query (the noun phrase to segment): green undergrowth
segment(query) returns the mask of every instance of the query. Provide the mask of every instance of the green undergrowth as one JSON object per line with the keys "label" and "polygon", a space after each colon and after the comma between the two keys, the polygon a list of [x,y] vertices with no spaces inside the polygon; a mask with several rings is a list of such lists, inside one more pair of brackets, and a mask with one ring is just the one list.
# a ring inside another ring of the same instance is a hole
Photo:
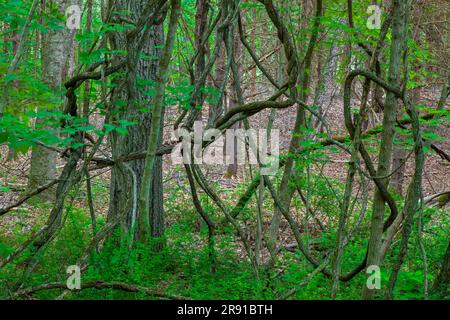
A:
{"label": "green undergrowth", "polygon": [[[153,244],[130,246],[130,238],[117,229],[109,239],[103,243],[100,251],[93,250],[89,258],[89,266],[81,277],[82,283],[92,281],[121,282],[160,291],[169,297],[183,297],[195,299],[275,299],[296,288],[288,299],[330,299],[331,280],[321,273],[314,276],[304,286],[298,287],[314,269],[300,252],[282,251],[273,268],[268,270],[262,267],[256,273],[246,256],[236,231],[228,226],[215,238],[215,272],[211,272],[212,264],[209,253],[207,228],[193,209],[180,204],[176,195],[183,190],[178,188],[169,198],[166,211],[168,223],[164,239],[154,240],[165,242],[161,251],[152,250]],[[88,210],[76,205],[75,201],[65,209],[64,226],[53,241],[45,247],[37,257],[36,267],[30,276],[26,276],[25,262],[29,254],[25,252],[0,271],[0,299],[9,299],[17,287],[27,288],[45,283],[56,282],[65,283],[70,275],[66,273],[67,267],[76,264],[92,237],[92,228]],[[338,213],[335,201],[323,179],[316,178],[311,181],[311,202],[327,219],[323,221],[331,232],[320,232],[315,229],[311,236],[305,238],[315,256],[320,259],[335,246]],[[424,210],[422,239],[427,253],[428,280],[431,285],[445,251],[449,234],[449,218],[444,209],[428,208]],[[418,243],[417,222],[410,240],[408,256],[402,267],[395,293],[395,299],[423,299],[423,256]],[[365,219],[345,249],[342,270],[347,274],[364,259],[367,240],[359,241],[355,239],[367,239],[370,214],[370,203]],[[42,211],[30,230],[18,228],[8,235],[0,234],[0,258],[4,258],[28,238],[32,231],[38,230],[43,224],[50,208],[36,208]],[[65,299],[156,299],[151,295],[140,293],[131,293],[113,289],[85,289],[67,294]],[[337,299],[359,299],[367,278],[363,272],[350,281],[341,283]],[[401,241],[397,237],[381,268],[382,290],[389,280],[388,270],[392,270]],[[208,199],[201,197],[203,207],[216,221],[224,218],[218,209]],[[244,220],[255,221],[255,204],[251,203],[241,214],[238,219],[242,226]],[[36,292],[33,297],[41,299],[53,299],[61,293],[61,289]],[[235,199],[246,186],[239,186],[233,191],[228,191],[228,199]],[[295,199],[292,212],[302,212],[303,204]],[[270,199],[266,199],[263,207],[269,215],[273,209]],[[97,220],[97,232],[105,223],[104,216],[99,216]],[[379,291],[378,298],[382,298],[383,290]],[[335,180],[327,183],[336,184]]]}

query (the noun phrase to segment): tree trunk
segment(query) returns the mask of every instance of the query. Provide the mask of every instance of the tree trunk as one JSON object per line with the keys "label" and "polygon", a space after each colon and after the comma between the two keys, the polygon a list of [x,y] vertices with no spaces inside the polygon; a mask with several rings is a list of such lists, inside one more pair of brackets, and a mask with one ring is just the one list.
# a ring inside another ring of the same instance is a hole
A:
{"label": "tree trunk", "polygon": [[[43,82],[47,83],[56,93],[60,90],[63,79],[63,71],[67,55],[65,43],[66,41],[66,29],[63,20],[59,20],[59,29],[49,28],[42,45],[42,74]],[[55,152],[40,146],[34,146],[32,152],[28,185],[29,190],[33,190],[40,186],[45,184],[52,180],[56,177],[56,159],[57,155]],[[58,9],[58,14],[64,15],[66,7],[66,0],[54,0],[47,2],[47,5]],[[48,200],[53,199],[53,191],[49,190],[40,194],[40,198]],[[48,127],[42,119],[36,119],[36,127],[44,130]]]}
{"label": "tree trunk", "polygon": [[[393,92],[387,92],[386,97],[384,110],[383,129],[381,136],[381,143],[378,163],[377,176],[385,176],[389,174],[392,155],[395,122],[397,111],[397,99]],[[388,82],[395,86],[399,86],[401,61],[405,32],[405,27],[404,20],[406,12],[406,6],[401,0],[393,0],[393,38],[391,48]],[[368,251],[367,266],[376,266],[380,267],[381,262],[381,253],[385,206],[385,202],[380,192],[376,188],[373,203],[370,235]],[[369,289],[364,283],[362,299],[373,299],[375,293],[375,289]],[[389,178],[385,178],[383,183],[387,186],[389,183]]]}
{"label": "tree trunk", "polygon": [[[406,161],[408,153],[402,145],[394,145],[393,154],[392,165],[392,169],[396,171],[393,173],[391,182],[394,189],[399,195],[403,195],[403,186],[405,178]],[[420,87],[414,88],[411,92],[411,100],[413,105],[417,105],[420,99],[421,91]],[[405,140],[403,136],[397,135],[398,140],[402,143]],[[416,73],[420,72],[419,71],[419,67],[417,66],[413,68]],[[413,41],[418,42],[417,35]],[[402,116],[399,110],[399,118]],[[417,34],[417,32],[414,33]]]}
{"label": "tree trunk", "polygon": [[[233,58],[239,75],[243,74],[242,73],[242,63],[241,59],[242,55],[242,47],[237,30],[232,36],[232,49],[234,57]],[[238,172],[238,137],[233,137],[234,141],[233,145],[234,145],[232,158],[233,162],[228,165],[225,175],[226,178],[236,177]],[[233,75],[231,87],[229,94],[228,105],[227,111],[231,110],[239,105],[239,100],[238,93],[236,89],[236,84],[240,85],[240,79],[236,79]],[[242,125],[241,122],[237,122],[229,129],[234,130],[240,129]]]}
{"label": "tree trunk", "polygon": [[[293,173],[295,161],[295,156],[299,151],[301,142],[304,137],[303,131],[306,125],[306,113],[304,107],[298,104],[296,118],[289,150],[289,156],[286,161],[283,174],[278,193],[280,197],[280,200],[286,210],[289,211],[292,197],[294,190],[292,177],[294,176]],[[299,97],[299,101],[306,101],[308,97],[307,89],[308,89],[310,81],[312,59],[319,32],[320,22],[320,18],[322,14],[322,0],[317,0],[314,22],[314,29],[311,35],[309,43],[304,57],[303,64],[299,70],[300,76],[300,85],[301,85]],[[281,219],[281,212],[277,209],[276,209],[270,225],[269,238],[268,243],[270,250],[273,250],[278,237],[279,227]]]}
{"label": "tree trunk", "polygon": [[[123,156],[138,152],[142,152],[147,149],[149,140],[151,123],[151,114],[152,98],[144,93],[153,87],[149,84],[156,80],[158,61],[152,58],[140,58],[136,56],[137,50],[136,46],[138,41],[128,44],[125,33],[113,32],[110,38],[111,44],[114,50],[127,50],[128,63],[124,75],[114,80],[119,87],[123,80],[127,84],[120,90],[115,90],[112,96],[113,107],[117,112],[117,116],[112,120],[115,125],[120,125],[114,120],[126,120],[136,123],[128,128],[128,135],[123,135],[113,132],[110,137],[113,159],[117,159]],[[108,217],[109,221],[122,212],[126,211],[125,220],[121,222],[122,230],[127,232],[131,229],[135,232],[134,227],[140,211],[138,200],[144,168],[145,160],[141,159],[123,163],[118,162],[112,169]],[[149,203],[151,216],[149,220],[152,227],[152,237],[161,237],[164,229],[162,170],[162,157],[156,156],[152,178],[152,192]],[[163,24],[153,26],[144,40],[141,54],[147,57],[160,57],[163,43]],[[128,11],[130,19],[134,21],[138,19],[148,2],[144,0],[118,0],[109,2],[109,7],[113,6],[112,11]],[[162,125],[157,145],[161,144]],[[146,84],[138,86],[137,81]],[[163,115],[160,122],[163,123]]]}
{"label": "tree trunk", "polygon": [[[146,155],[144,169],[142,179],[141,192],[139,195],[139,204],[140,208],[139,215],[139,239],[141,242],[147,240],[149,235],[153,237],[161,237],[163,228],[162,222],[157,218],[162,217],[162,208],[158,208],[152,207],[153,213],[150,209],[151,197],[155,192],[153,180],[157,155],[156,154],[158,143],[161,138],[163,123],[164,97],[165,89],[169,76],[169,64],[171,60],[176,34],[180,9],[180,5],[179,0],[171,0],[171,12],[167,39],[164,50],[161,57],[157,74],[155,89],[156,94],[152,102],[153,106],[151,124],[148,147]],[[161,248],[161,244],[157,244],[155,249]],[[155,185],[161,189],[162,185]]]}

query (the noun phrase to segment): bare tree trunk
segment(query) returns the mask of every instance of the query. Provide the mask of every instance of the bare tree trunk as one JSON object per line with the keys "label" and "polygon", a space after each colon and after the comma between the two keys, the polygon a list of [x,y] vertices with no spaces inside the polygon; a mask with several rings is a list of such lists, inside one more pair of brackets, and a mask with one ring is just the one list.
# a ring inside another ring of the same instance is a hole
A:
{"label": "bare tree trunk", "polygon": [[[392,155],[395,122],[397,111],[397,99],[393,92],[387,92],[386,97],[384,111],[383,127],[380,150],[378,160],[377,176],[386,176],[389,174]],[[406,4],[399,0],[393,0],[393,38],[391,48],[388,82],[395,86],[399,86],[401,61],[405,32],[405,26]],[[384,220],[385,202],[380,191],[376,188],[373,203],[370,236],[368,249],[367,266],[376,266],[380,267],[381,260],[382,237]],[[370,289],[364,283],[362,299],[373,299],[375,293],[375,289]],[[383,183],[387,186],[389,183],[389,178],[385,178]]]}
{"label": "bare tree trunk", "polygon": [[[86,117],[87,121],[87,125],[89,122],[89,110],[90,98],[91,84],[89,80],[88,79],[85,83],[84,89],[83,110],[83,117]],[[93,0],[87,0],[86,6],[87,6],[86,30],[86,33],[90,33],[91,31],[92,18]]]}
{"label": "bare tree trunk", "polygon": [[[335,44],[333,44],[330,49],[329,55],[326,60],[325,70],[319,72],[324,72],[323,76],[319,75],[319,83],[317,86],[316,95],[314,101],[314,105],[319,107],[318,111],[321,116],[325,117],[333,101],[334,96],[338,89],[338,85],[335,81],[336,72],[338,60],[339,52],[339,47]],[[314,124],[314,128],[318,129],[315,131],[322,133],[324,130],[324,124],[320,120],[316,118]]]}
{"label": "bare tree trunk", "polygon": [[[113,124],[120,119],[136,123],[128,128],[128,135],[121,135],[116,132],[112,132],[110,137],[113,159],[117,159],[125,155],[145,151],[148,147],[151,125],[151,113],[142,110],[151,110],[152,98],[144,93],[151,88],[150,83],[156,80],[158,65],[158,60],[141,58],[137,57],[136,41],[128,44],[125,33],[114,32],[109,39],[114,50],[127,50],[127,62],[125,75],[116,79],[116,84],[121,88],[114,91],[111,99],[114,108],[117,112],[117,117],[112,118]],[[141,212],[137,199],[140,192],[145,161],[143,158],[125,163],[113,166],[112,171],[108,220],[112,220],[122,212],[126,211],[125,218],[121,223],[122,230],[126,232],[132,230],[134,234],[138,231],[134,228]],[[164,226],[163,199],[162,170],[162,157],[156,156],[152,178],[152,192],[149,202],[151,217],[147,217],[152,227],[152,236],[159,237],[163,234]],[[152,29],[145,34],[146,38],[143,42],[142,54],[148,57],[161,57],[161,47],[164,41],[162,20],[159,25],[147,26]],[[114,12],[124,11],[129,13],[130,19],[135,20],[140,16],[148,2],[144,0],[110,0],[109,6]],[[146,84],[137,88],[137,80]],[[161,142],[162,125],[158,140],[158,146]],[[131,208],[126,207],[129,199],[132,204]],[[164,116],[160,117],[162,124]],[[125,86],[120,85],[125,82]]]}
{"label": "bare tree trunk", "polygon": [[[251,34],[251,45],[252,51],[256,53],[256,32],[258,21],[258,14],[256,9],[254,8],[252,11],[253,20]],[[255,66],[256,67],[252,69],[251,74],[251,96],[256,98],[257,94],[257,67]]]}
{"label": "bare tree trunk", "polygon": [[[224,80],[225,66],[225,62],[224,49],[222,46],[219,50],[219,53],[216,62],[214,78],[215,87],[219,90]],[[212,104],[209,111],[209,115],[210,117],[214,114],[219,112],[218,110],[214,110],[215,108],[216,107],[220,109],[220,107],[224,106],[226,103],[227,98],[227,94],[225,91],[224,94],[221,98],[221,101],[218,102],[216,106]]]}
{"label": "bare tree trunk", "polygon": [[195,63],[196,68],[195,71],[195,78],[199,79],[204,70],[206,66],[206,46],[202,44],[204,35],[208,28],[208,18],[209,4],[209,0],[197,0],[196,4],[197,10],[195,18],[196,19],[195,30],[195,49],[199,51]]}
{"label": "bare tree trunk", "polygon": [[[405,139],[400,135],[396,135],[401,145],[394,145],[393,154],[392,167],[395,171],[392,176],[391,180],[392,186],[397,192],[398,194],[403,195],[403,187],[405,175],[405,170],[406,168],[405,163],[407,156],[407,152],[401,144]],[[419,103],[420,95],[421,92],[420,87],[412,90],[411,96],[411,100],[414,106]],[[418,36],[418,30],[420,23],[420,16],[415,22],[414,41],[417,42],[419,41]],[[415,10],[422,12],[423,4],[420,0]],[[419,67],[417,65],[414,70],[417,74],[419,71]]]}
{"label": "bare tree trunk", "polygon": [[[242,74],[242,59],[241,61],[242,53],[242,47],[241,43],[239,39],[239,35],[234,34],[232,43],[234,56],[233,58],[236,64],[238,70],[238,74]],[[235,139],[234,144],[233,154],[232,156],[233,162],[228,165],[227,171],[225,175],[227,177],[236,177],[238,172],[238,145],[237,136],[232,138]],[[233,77],[231,88],[229,95],[228,106],[228,110],[231,110],[237,106],[239,101],[238,94],[236,90],[236,81],[240,80]],[[238,129],[242,126],[241,122],[236,122],[230,129],[234,130]]]}
{"label": "bare tree trunk", "polygon": [[[393,151],[392,168],[395,171],[392,176],[392,187],[399,195],[403,195],[403,188],[405,173],[405,163],[407,155],[407,151],[400,145],[394,145]],[[401,143],[405,139],[401,136],[397,136],[397,137]]]}
{"label": "bare tree trunk", "polygon": [[[169,29],[165,46],[158,68],[156,81],[155,96],[153,100],[154,107],[153,107],[148,146],[142,180],[141,191],[139,195],[139,240],[142,241],[147,239],[150,234],[153,238],[162,236],[163,225],[159,225],[164,221],[159,221],[154,218],[160,216],[161,212],[150,211],[150,201],[152,192],[155,192],[154,188],[153,180],[157,155],[156,154],[158,143],[161,139],[163,123],[164,96],[166,84],[169,77],[169,64],[171,60],[178,22],[180,10],[180,4],[179,0],[171,0],[171,12],[169,24]],[[162,211],[162,208],[156,208],[158,209]],[[156,210],[153,206],[151,209]],[[158,186],[162,189],[162,185]]]}
{"label": "bare tree trunk", "polygon": [[29,31],[29,27],[35,12],[38,4],[38,0],[34,0],[30,9],[27,20],[25,24],[22,29],[22,36],[18,42],[13,34],[13,50],[14,56],[8,68],[5,78],[6,80],[2,91],[2,95],[0,98],[0,120],[2,119],[4,110],[8,102],[8,94],[9,82],[12,80],[8,80],[8,76],[12,75],[16,70],[18,66],[23,54],[26,47],[26,41]]}
{"label": "bare tree trunk", "polygon": [[[66,30],[63,19],[59,23],[60,28],[50,28],[42,44],[42,80],[50,86],[56,92],[60,91],[63,80],[63,71],[67,56],[66,45]],[[53,151],[40,146],[34,146],[32,150],[31,162],[29,176],[28,186],[29,190],[33,190],[40,186],[45,184],[52,180],[56,177],[56,160],[57,154]],[[64,15],[66,7],[66,0],[53,0],[46,3],[48,8],[54,5],[60,15]],[[40,194],[40,198],[49,200],[53,198],[53,190],[49,190]],[[49,129],[42,119],[38,118],[36,121],[36,128],[44,130]]]}

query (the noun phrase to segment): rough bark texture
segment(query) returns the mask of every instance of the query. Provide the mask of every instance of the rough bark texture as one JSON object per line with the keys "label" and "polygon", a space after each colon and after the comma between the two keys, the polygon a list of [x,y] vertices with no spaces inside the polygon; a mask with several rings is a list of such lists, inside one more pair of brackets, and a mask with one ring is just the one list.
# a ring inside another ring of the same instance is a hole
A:
{"label": "rough bark texture", "polygon": [[[115,80],[119,87],[124,80],[126,84],[113,93],[112,100],[113,105],[121,119],[137,123],[128,127],[128,135],[123,135],[113,132],[110,138],[114,160],[136,152],[142,152],[147,149],[150,132],[151,115],[149,111],[153,100],[145,93],[152,87],[157,75],[158,60],[153,58],[143,58],[128,56],[128,61],[125,72]],[[140,191],[141,179],[143,172],[145,160],[139,159],[122,164],[115,165],[112,170],[112,179],[110,191],[110,200],[108,218],[111,219],[124,210],[127,210],[126,219],[122,223],[123,230],[129,230],[137,219],[136,215],[140,212],[137,201]],[[162,159],[159,155],[155,161],[152,182],[152,191],[150,202],[150,215],[149,219],[152,226],[152,236],[158,237],[162,235],[164,227],[163,212]],[[160,57],[163,43],[163,25],[155,25],[146,35],[147,39],[144,40],[141,54],[147,57]],[[114,11],[124,11],[129,13],[127,18],[136,21],[144,9],[148,2],[143,0],[120,0],[114,2]],[[137,42],[128,43],[124,32],[120,33],[114,32],[110,38],[112,48],[119,50],[127,50],[129,55],[135,54]],[[126,207],[131,201],[131,206]],[[161,134],[158,143],[160,144]],[[164,117],[160,117],[162,122]]]}
{"label": "rough bark texture", "polygon": [[[42,44],[42,75],[43,81],[51,87],[56,92],[61,89],[61,85],[63,80],[63,71],[67,56],[66,47],[66,28],[63,27],[59,29],[53,28],[49,28]],[[47,183],[56,177],[56,153],[40,146],[35,146],[32,151],[31,164],[30,169],[28,186],[29,190],[33,190]],[[54,0],[48,2],[47,6],[55,6],[58,10],[60,15],[64,15],[67,0]],[[41,193],[40,198],[52,199],[52,190]],[[36,123],[36,127],[41,127],[45,130],[47,127],[41,119],[37,119]],[[59,24],[64,27],[64,21],[60,20]]]}
{"label": "rough bark texture", "polygon": [[[147,239],[149,235],[157,237],[162,236],[158,233],[163,230],[162,226],[153,218],[162,216],[162,212],[151,212],[149,207],[150,205],[151,194],[159,191],[153,189],[152,181],[154,176],[156,158],[158,158],[157,154],[158,142],[161,138],[163,124],[162,119],[164,107],[164,99],[165,87],[169,77],[169,65],[171,60],[173,48],[175,40],[177,27],[177,22],[180,10],[180,4],[178,0],[171,0],[171,12],[166,44],[159,63],[155,89],[155,95],[153,102],[152,118],[145,164],[142,179],[141,192],[139,195],[139,224],[138,226],[139,240],[142,241]],[[155,208],[161,211],[162,208]],[[152,219],[151,224],[149,218]],[[161,188],[163,186],[156,186]],[[161,247],[159,244],[157,247]]]}

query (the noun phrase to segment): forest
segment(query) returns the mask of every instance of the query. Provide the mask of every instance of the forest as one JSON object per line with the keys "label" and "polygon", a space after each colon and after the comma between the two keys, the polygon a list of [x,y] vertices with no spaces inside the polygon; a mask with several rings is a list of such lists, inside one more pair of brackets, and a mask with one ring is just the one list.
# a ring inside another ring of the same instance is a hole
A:
{"label": "forest", "polygon": [[445,0],[0,0],[0,300],[450,300],[450,283],[450,4]]}

